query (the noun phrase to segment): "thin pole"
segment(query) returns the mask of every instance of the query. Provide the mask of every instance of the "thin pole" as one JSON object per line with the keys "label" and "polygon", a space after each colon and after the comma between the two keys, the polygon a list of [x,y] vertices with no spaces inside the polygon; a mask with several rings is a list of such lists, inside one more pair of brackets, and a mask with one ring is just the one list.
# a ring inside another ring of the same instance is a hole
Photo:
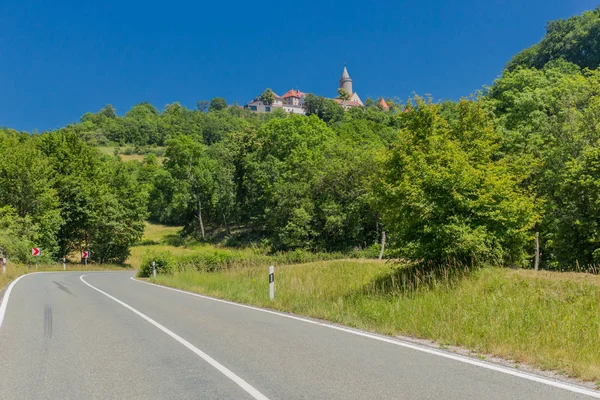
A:
{"label": "thin pole", "polygon": [[539,232],[536,232],[535,237],[535,271],[538,271],[539,269],[540,252],[539,245]]}
{"label": "thin pole", "polygon": [[378,260],[382,260],[383,255],[384,253],[386,241],[386,235],[385,231],[382,231],[382,237],[381,248]]}

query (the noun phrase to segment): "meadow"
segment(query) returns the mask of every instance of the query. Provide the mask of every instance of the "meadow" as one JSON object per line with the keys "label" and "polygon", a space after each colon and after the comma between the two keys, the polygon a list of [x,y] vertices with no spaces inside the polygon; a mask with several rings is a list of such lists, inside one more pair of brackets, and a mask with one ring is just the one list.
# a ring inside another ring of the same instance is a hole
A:
{"label": "meadow", "polygon": [[[490,267],[473,269],[450,263],[440,268],[423,269],[404,262],[367,259],[334,259],[293,263],[289,255],[287,264],[273,256],[269,258],[250,248],[229,249],[206,244],[179,246],[168,244],[180,229],[148,224],[144,241],[146,245],[133,248],[131,264],[139,266],[146,255],[157,251],[170,254],[175,261],[183,259],[195,260],[201,264],[182,263],[168,274],[160,274],[149,281],[168,286],[247,304],[270,308],[326,320],[357,328],[389,335],[401,335],[433,340],[443,346],[461,346],[482,357],[497,356],[509,360],[516,366],[525,364],[589,381],[600,381],[600,276],[582,273],[566,273]],[[224,262],[208,269],[207,261],[220,252],[235,254],[234,262]],[[268,292],[268,267],[276,265],[275,300],[270,302]]]}

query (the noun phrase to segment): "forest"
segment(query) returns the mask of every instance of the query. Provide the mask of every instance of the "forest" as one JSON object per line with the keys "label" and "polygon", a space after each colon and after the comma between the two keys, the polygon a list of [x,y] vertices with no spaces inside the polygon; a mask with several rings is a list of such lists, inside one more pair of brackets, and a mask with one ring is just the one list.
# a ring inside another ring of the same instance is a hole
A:
{"label": "forest", "polygon": [[[289,115],[281,110],[263,114],[251,112],[219,98],[199,102],[194,110],[173,102],[160,110],[146,102],[134,106],[121,117],[110,104],[95,113],[85,113],[78,122],[53,131],[32,133],[0,128],[0,254],[29,263],[31,246],[42,247],[42,258],[51,261],[87,248],[96,262],[125,262],[131,247],[141,241],[146,220],[168,225],[184,226],[184,234],[199,240],[237,247],[253,243],[274,252],[300,249],[313,252],[379,251],[382,231],[386,232],[388,240],[385,256],[436,263],[451,260],[474,264],[532,268],[536,231],[540,238],[542,269],[579,271],[600,263],[600,7],[569,19],[550,22],[542,41],[514,56],[492,85],[458,101],[439,101],[416,95],[404,101],[388,99],[389,112],[369,98],[366,107],[345,110],[335,102],[312,94],[305,99],[306,116]],[[126,152],[144,155],[140,161],[124,161]],[[114,147],[112,155],[99,150],[103,147]]]}

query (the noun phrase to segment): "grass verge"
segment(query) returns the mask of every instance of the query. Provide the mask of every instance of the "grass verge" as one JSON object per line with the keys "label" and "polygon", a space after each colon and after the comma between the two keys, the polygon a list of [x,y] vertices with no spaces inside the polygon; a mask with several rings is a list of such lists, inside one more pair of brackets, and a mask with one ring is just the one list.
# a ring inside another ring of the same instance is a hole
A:
{"label": "grass verge", "polygon": [[131,248],[131,254],[126,263],[142,272],[141,276],[147,276],[152,261],[156,261],[157,268],[167,271],[178,271],[192,269],[205,271],[265,265],[285,265],[348,258],[358,258],[367,253],[357,251],[349,253],[335,252],[314,252],[299,250],[271,253],[269,248],[254,244],[244,247],[231,247],[221,244],[211,244],[180,236],[181,227],[171,227],[146,222],[145,231],[140,245]]}
{"label": "grass verge", "polygon": [[268,266],[227,269],[216,272],[186,270],[169,275],[160,275],[152,282],[212,296],[319,318],[366,330],[392,335],[400,334],[435,340],[443,345],[463,346],[477,352],[497,356],[590,381],[600,381],[600,277],[583,274],[567,274],[490,268],[448,276],[430,278],[406,273],[407,269],[380,262],[361,260],[336,260],[278,267],[276,271],[276,299],[271,303],[268,298]]}

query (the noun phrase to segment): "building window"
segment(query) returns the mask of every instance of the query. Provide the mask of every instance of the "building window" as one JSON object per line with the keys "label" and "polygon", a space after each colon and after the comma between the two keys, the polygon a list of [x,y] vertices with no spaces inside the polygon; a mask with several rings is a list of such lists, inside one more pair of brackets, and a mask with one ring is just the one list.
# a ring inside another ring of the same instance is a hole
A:
{"label": "building window", "polygon": [[270,112],[271,111],[271,107],[269,106],[265,106],[265,110],[266,112]]}
{"label": "building window", "polygon": [[257,111],[257,106],[249,106],[249,109],[253,111]]}

